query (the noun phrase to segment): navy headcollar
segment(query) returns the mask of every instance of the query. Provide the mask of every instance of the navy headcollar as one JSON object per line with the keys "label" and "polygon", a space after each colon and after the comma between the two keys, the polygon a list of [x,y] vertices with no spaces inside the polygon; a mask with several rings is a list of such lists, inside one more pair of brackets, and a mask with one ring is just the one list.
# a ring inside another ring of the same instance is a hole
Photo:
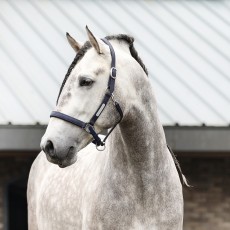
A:
{"label": "navy headcollar", "polygon": [[[107,39],[103,38],[102,41],[109,46],[110,50],[111,58],[111,67],[108,85],[106,92],[102,101],[100,105],[88,123],[82,121],[63,113],[56,111],[52,111],[50,117],[53,117],[58,118],[65,121],[77,126],[83,129],[92,135],[94,139],[93,142],[96,146],[98,150],[101,150],[97,147],[102,146],[104,146],[103,151],[105,147],[105,142],[108,137],[114,129],[118,123],[122,120],[123,116],[123,113],[119,104],[114,98],[113,92],[114,92],[116,76],[116,59],[115,52],[111,44]],[[104,139],[102,141],[96,132],[94,128],[94,125],[97,120],[98,119],[105,108],[110,99],[111,98],[116,109],[120,116],[120,118],[116,125],[112,127]]]}

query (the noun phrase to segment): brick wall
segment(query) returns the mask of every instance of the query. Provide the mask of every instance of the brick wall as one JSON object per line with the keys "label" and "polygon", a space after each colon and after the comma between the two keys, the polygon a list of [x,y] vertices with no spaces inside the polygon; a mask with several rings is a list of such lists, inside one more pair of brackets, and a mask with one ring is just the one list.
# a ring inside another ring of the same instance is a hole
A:
{"label": "brick wall", "polygon": [[230,158],[179,158],[184,174],[186,174],[188,179],[190,183],[193,187],[189,189],[184,190],[185,207],[184,230],[230,230]]}
{"label": "brick wall", "polygon": [[[193,187],[189,189],[184,189],[185,209],[184,226],[184,230],[230,230],[230,158],[200,158],[182,157],[177,159],[179,160],[184,173]],[[7,183],[8,183],[24,175],[28,174],[32,159],[23,157],[23,158],[12,157],[10,158],[1,158],[0,161],[0,230],[5,230],[4,221],[6,213],[5,210],[5,191]]]}
{"label": "brick wall", "polygon": [[3,189],[0,183],[0,230],[3,230],[4,228],[4,223],[3,225],[4,220],[3,207],[3,197],[4,197],[3,193]]}
{"label": "brick wall", "polygon": [[[28,174],[33,158],[29,157],[19,157],[13,156],[15,157],[1,157],[0,160],[0,230],[6,230],[6,224],[7,226],[6,219],[6,212],[7,214],[6,208],[7,204],[6,197],[7,197],[6,193],[7,189],[7,185],[22,177],[26,177]],[[17,154],[20,155],[20,153]]]}

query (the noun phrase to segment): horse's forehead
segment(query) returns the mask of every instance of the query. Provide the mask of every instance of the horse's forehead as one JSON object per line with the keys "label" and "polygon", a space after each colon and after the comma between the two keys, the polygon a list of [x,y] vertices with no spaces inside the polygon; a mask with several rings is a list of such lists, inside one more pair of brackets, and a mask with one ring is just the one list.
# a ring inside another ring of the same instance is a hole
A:
{"label": "horse's forehead", "polygon": [[104,74],[109,67],[109,66],[106,60],[96,53],[93,49],[89,49],[85,54],[81,60],[77,63],[71,72],[68,78],[66,83],[63,88],[63,91],[66,93],[71,91],[73,87],[79,76],[85,76],[92,77],[93,78],[98,76]]}
{"label": "horse's forehead", "polygon": [[106,68],[109,63],[107,59],[106,61],[106,58],[109,59],[109,57],[101,56],[96,53],[95,50],[91,49],[90,49],[78,63],[77,63],[72,72],[70,75],[74,75],[75,77],[80,74],[82,73],[85,74],[87,73],[95,75],[99,75],[104,72]]}

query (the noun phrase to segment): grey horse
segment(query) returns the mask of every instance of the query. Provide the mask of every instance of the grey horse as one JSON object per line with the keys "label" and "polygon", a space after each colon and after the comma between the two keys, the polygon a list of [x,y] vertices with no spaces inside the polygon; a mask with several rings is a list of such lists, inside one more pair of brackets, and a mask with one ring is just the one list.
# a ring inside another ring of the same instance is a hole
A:
{"label": "grey horse", "polygon": [[[31,168],[29,177],[27,194],[28,204],[28,216],[29,230],[92,230],[96,229],[111,230],[127,230],[131,229],[144,230],[181,230],[183,226],[183,204],[182,185],[172,155],[168,149],[163,129],[158,117],[155,96],[147,74],[147,70],[137,53],[133,45],[134,39],[128,35],[107,36],[115,51],[117,72],[115,88],[113,96],[118,101],[123,113],[123,118],[113,131],[107,140],[104,151],[99,151],[90,142],[94,139],[88,132],[64,120],[52,117],[41,142],[42,152],[38,155]],[[89,40],[83,44],[77,41],[67,33],[67,39],[77,54],[63,82],[55,110],[83,121],[88,122],[99,106],[105,94],[110,73],[111,57],[108,45],[96,37],[90,30],[86,28]],[[113,127],[120,117],[111,98],[93,127],[96,132],[100,133]]]}

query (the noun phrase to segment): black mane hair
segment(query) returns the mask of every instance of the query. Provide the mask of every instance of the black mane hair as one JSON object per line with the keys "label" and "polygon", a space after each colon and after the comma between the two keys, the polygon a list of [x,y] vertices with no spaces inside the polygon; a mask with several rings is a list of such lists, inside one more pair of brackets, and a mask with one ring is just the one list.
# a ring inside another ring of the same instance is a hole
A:
{"label": "black mane hair", "polygon": [[[113,40],[124,41],[128,43],[130,52],[132,57],[138,62],[143,69],[146,74],[147,75],[148,75],[148,71],[143,62],[139,56],[133,44],[134,40],[134,38],[130,36],[124,34],[120,34],[118,35],[106,36],[105,38],[108,40]],[[58,95],[57,101],[57,103],[59,98],[65,84],[72,70],[78,62],[82,59],[85,54],[92,46],[90,42],[88,41],[86,41],[79,51],[77,53],[67,72],[63,81]]]}

